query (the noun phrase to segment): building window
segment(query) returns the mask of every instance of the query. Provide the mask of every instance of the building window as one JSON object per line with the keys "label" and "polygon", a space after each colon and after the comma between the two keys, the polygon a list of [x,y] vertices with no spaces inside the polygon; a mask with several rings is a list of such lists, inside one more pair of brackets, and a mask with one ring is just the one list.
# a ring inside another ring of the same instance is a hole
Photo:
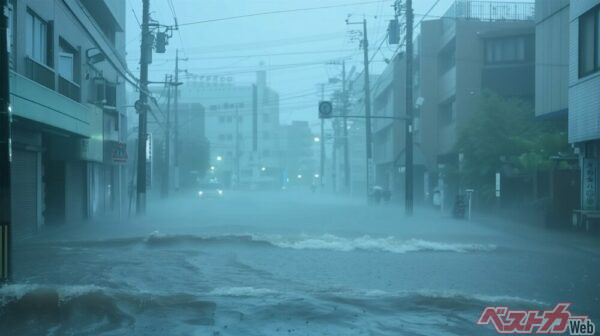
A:
{"label": "building window", "polygon": [[28,10],[27,12],[26,25],[26,32],[27,36],[26,41],[26,53],[29,58],[41,64],[49,65],[48,56],[48,24],[32,11]]}
{"label": "building window", "polygon": [[78,53],[77,49],[73,47],[61,38],[59,42],[59,46],[60,50],[58,60],[58,72],[60,76],[70,81],[75,83],[79,83],[79,66]]}
{"label": "building window", "polygon": [[600,66],[600,54],[599,50],[600,46],[600,26],[599,22],[600,12],[600,6],[596,6],[595,8],[582,15],[579,19],[579,77],[583,77],[599,71]]}
{"label": "building window", "polygon": [[448,101],[444,103],[439,105],[438,110],[438,120],[440,126],[446,126],[450,124],[455,120],[456,116],[455,99],[453,98]]}
{"label": "building window", "polygon": [[438,63],[440,74],[444,74],[451,69],[455,67],[456,63],[456,44],[455,40],[450,41],[439,54],[438,57]]}
{"label": "building window", "polygon": [[526,61],[525,42],[525,37],[509,37],[507,38],[500,38],[490,39],[486,41],[485,59],[487,64],[516,63]]}
{"label": "building window", "polygon": [[[7,25],[7,38],[8,44],[7,42],[8,54],[12,54],[12,50],[14,45],[14,39],[13,35],[14,29],[13,24],[14,26],[14,12],[12,4],[9,3],[7,7],[8,15],[7,20],[8,18]],[[9,60],[11,67],[13,66],[12,61],[12,56],[9,59]]]}

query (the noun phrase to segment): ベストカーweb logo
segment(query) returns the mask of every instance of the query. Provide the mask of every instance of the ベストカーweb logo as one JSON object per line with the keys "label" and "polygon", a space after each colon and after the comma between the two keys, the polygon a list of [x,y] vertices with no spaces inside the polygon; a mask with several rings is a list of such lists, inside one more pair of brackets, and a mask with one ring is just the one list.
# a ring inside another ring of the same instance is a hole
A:
{"label": "\u30d9\u30b9\u30c8\u30ab\u30fcweb logo", "polygon": [[596,329],[594,323],[590,320],[589,316],[581,315],[574,315],[568,310],[572,303],[559,303],[551,310],[540,311],[532,310],[510,310],[508,306],[489,306],[484,309],[476,324],[481,326],[492,324],[496,331],[501,334],[563,334],[568,331],[571,335],[594,335]]}

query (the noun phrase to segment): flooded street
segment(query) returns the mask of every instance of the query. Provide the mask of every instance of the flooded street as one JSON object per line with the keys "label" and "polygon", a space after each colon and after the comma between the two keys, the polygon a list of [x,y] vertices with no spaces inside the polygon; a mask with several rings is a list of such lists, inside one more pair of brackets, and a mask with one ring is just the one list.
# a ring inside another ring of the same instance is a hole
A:
{"label": "flooded street", "polygon": [[76,227],[49,229],[44,238],[15,245],[15,282],[0,289],[0,320],[7,335],[364,335],[494,335],[493,327],[474,325],[485,306],[509,306],[513,309],[548,310],[559,302],[574,302],[571,312],[600,318],[600,271],[596,266],[600,256],[594,242],[578,236],[515,226],[451,220],[422,210],[408,221],[399,208],[389,205],[367,207],[361,199],[348,199],[291,191],[287,192],[232,192],[219,199],[199,199],[190,194],[149,209],[147,217],[130,223],[90,224]]}

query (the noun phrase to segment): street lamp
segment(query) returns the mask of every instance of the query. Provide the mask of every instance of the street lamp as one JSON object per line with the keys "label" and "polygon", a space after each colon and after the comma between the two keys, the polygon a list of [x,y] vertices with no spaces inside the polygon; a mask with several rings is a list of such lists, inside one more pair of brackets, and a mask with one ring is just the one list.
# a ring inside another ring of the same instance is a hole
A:
{"label": "street lamp", "polygon": [[318,137],[314,137],[313,141],[314,139],[314,143],[315,141],[316,143],[320,142],[320,138]]}
{"label": "street lamp", "polygon": [[267,170],[267,168],[266,167],[262,167],[261,170],[262,172],[263,170],[263,172]]}
{"label": "street lamp", "polygon": [[223,160],[222,156],[217,156],[216,159],[218,161],[222,161]]}
{"label": "street lamp", "polygon": [[298,179],[302,179],[302,174],[298,174],[297,177]]}

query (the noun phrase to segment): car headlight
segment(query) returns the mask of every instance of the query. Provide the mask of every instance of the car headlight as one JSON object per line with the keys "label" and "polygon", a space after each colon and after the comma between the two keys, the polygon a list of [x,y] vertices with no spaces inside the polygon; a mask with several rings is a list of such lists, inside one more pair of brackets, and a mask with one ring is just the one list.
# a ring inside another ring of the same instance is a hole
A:
{"label": "car headlight", "polygon": [[223,190],[217,190],[217,191],[219,195],[223,195]]}
{"label": "car headlight", "polygon": [[203,196],[203,191],[198,191],[198,195],[199,197]]}

